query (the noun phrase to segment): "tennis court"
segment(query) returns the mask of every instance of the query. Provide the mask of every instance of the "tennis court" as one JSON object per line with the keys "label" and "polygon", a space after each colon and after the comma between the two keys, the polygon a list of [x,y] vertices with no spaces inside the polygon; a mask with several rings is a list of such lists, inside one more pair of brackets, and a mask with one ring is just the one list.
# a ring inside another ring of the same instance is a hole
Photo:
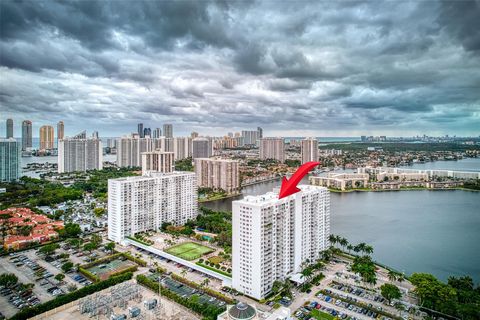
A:
{"label": "tennis court", "polygon": [[215,250],[206,246],[192,242],[184,242],[186,243],[179,244],[163,250],[168,253],[189,261],[199,258],[204,255],[215,251]]}
{"label": "tennis court", "polygon": [[102,280],[108,279],[111,275],[116,274],[122,271],[131,267],[136,266],[136,264],[128,260],[115,259],[111,261],[94,266],[90,267],[88,271],[97,276]]}

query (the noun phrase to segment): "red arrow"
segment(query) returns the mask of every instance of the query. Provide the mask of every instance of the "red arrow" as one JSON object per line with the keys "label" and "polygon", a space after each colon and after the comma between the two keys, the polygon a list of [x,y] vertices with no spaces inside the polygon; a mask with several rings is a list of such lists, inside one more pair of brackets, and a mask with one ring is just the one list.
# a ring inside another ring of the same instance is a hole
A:
{"label": "red arrow", "polygon": [[295,193],[301,191],[297,186],[298,184],[306,174],[316,166],[320,164],[320,162],[316,162],[312,161],[313,162],[307,162],[300,166],[294,174],[293,174],[289,180],[285,177],[283,177],[281,188],[279,194],[279,199],[286,197]]}

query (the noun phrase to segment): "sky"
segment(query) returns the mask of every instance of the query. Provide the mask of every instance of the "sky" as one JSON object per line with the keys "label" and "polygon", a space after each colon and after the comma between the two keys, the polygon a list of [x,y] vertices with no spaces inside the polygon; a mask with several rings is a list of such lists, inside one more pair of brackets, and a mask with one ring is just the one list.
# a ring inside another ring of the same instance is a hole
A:
{"label": "sky", "polygon": [[186,135],[193,131],[218,136],[231,132],[262,127],[266,136],[350,136],[371,135],[408,136],[420,134],[437,135],[480,136],[480,1],[286,1],[145,1],[4,1],[0,1],[0,136],[5,135],[5,119],[14,118],[16,136],[20,136],[22,119],[32,120],[36,137],[40,126],[64,120],[66,136],[84,130],[98,130],[101,136],[119,136],[135,131],[139,122],[150,128],[160,127],[165,123],[173,123],[175,136]]}

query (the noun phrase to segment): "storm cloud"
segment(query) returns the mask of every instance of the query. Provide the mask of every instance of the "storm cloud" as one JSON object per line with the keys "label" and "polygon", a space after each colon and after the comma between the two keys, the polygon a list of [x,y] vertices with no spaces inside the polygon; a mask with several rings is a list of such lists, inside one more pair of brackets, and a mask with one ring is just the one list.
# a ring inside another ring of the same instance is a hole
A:
{"label": "storm cloud", "polygon": [[1,126],[7,116],[15,119],[17,136],[20,122],[25,119],[33,120],[35,127],[64,120],[68,135],[83,130],[99,130],[102,136],[115,136],[134,131],[139,121],[150,127],[159,127],[166,122],[175,124],[175,134],[188,134],[192,131],[221,136],[227,132],[262,126],[266,135],[301,136],[305,135],[340,136],[367,134],[405,135],[416,134],[437,134],[480,135],[480,1],[407,1],[389,2],[367,1],[296,2],[230,1],[6,1],[0,2],[0,90]]}

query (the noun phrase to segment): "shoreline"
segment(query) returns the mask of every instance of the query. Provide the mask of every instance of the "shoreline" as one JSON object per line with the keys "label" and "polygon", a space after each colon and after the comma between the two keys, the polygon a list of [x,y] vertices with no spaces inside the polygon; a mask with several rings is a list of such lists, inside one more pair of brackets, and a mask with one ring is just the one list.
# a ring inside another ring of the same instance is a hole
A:
{"label": "shoreline", "polygon": [[223,200],[235,197],[240,196],[243,194],[240,192],[241,193],[231,194],[222,197],[211,199],[198,199],[198,203],[203,203],[212,202],[214,201]]}
{"label": "shoreline", "polygon": [[434,188],[418,187],[416,188],[412,188],[390,189],[356,189],[340,190],[336,189],[328,188],[329,191],[335,193],[342,193],[363,192],[382,192],[403,191],[425,191],[423,190],[430,191],[447,191],[458,190],[474,192],[480,192],[480,190],[470,189],[461,187],[447,188]]}

